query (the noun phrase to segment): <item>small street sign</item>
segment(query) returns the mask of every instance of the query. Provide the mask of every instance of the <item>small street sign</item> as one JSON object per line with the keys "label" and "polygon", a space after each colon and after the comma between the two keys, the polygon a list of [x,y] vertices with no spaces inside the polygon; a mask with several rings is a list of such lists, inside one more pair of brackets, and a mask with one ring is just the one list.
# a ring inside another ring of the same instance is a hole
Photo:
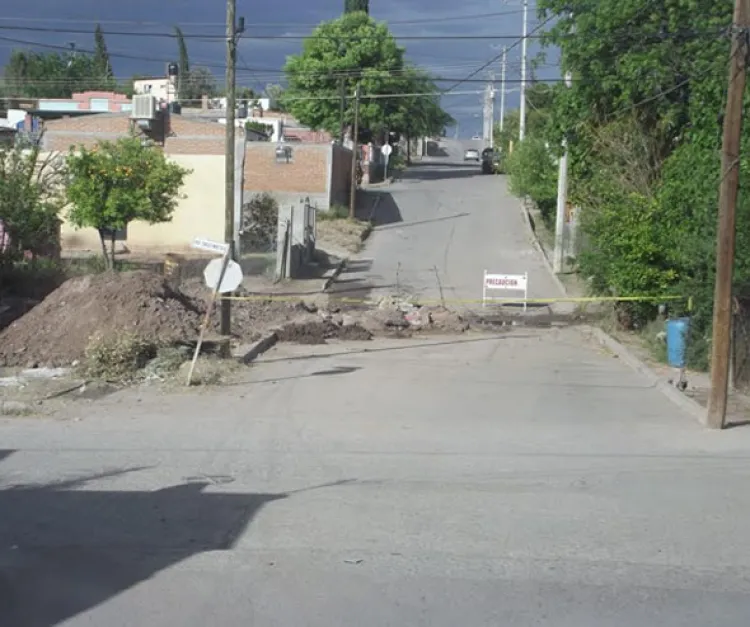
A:
{"label": "small street sign", "polygon": [[222,242],[217,242],[202,238],[195,238],[192,243],[192,247],[198,249],[216,253],[222,255],[226,254],[229,249],[229,245]]}

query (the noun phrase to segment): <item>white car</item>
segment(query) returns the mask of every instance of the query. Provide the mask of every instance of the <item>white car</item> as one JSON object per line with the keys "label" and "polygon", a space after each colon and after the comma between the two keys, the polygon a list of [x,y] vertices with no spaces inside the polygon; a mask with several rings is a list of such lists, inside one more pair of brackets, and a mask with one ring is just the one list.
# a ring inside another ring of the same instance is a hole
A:
{"label": "white car", "polygon": [[478,150],[474,149],[467,149],[464,154],[464,161],[480,161],[480,156]]}

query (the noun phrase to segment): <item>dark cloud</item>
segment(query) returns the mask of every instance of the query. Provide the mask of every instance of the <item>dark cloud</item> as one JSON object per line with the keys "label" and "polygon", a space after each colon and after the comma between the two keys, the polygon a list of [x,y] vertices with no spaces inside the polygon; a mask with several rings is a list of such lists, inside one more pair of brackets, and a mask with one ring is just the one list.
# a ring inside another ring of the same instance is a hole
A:
{"label": "dark cloud", "polygon": [[[374,18],[388,22],[394,35],[408,37],[437,37],[421,41],[402,39],[409,59],[429,69],[437,76],[463,78],[498,54],[500,46],[513,44],[522,31],[521,0],[465,0],[457,6],[454,0],[371,0],[371,13]],[[225,46],[223,38],[224,3],[175,0],[160,4],[149,0],[133,0],[120,4],[91,0],[51,2],[47,0],[27,0],[0,11],[0,26],[92,31],[98,19],[106,32],[171,33],[173,24],[180,23],[187,37],[192,65],[207,65],[219,76],[223,73]],[[299,52],[301,41],[264,39],[258,37],[305,34],[316,24],[340,14],[345,0],[280,0],[264,4],[262,15],[257,15],[257,4],[248,0],[238,0],[237,13],[246,17],[247,33],[240,46],[238,81],[243,84],[259,87],[282,80],[280,70],[287,56]],[[154,73],[163,71],[165,63],[177,57],[176,41],[168,37],[143,37],[109,34],[107,40],[116,74],[121,78],[137,73]],[[93,35],[58,32],[13,31],[0,29],[0,37],[63,47],[72,41],[81,49],[93,48]],[[468,129],[481,123],[474,116],[481,108],[479,94],[471,93],[446,96],[443,104]],[[520,78],[520,45],[509,54],[508,80]],[[5,62],[11,49],[25,45],[0,39],[0,61]],[[491,70],[499,77],[499,60],[473,78],[487,79]],[[484,85],[478,83],[464,83],[455,92],[480,91]],[[442,38],[462,35],[495,37],[499,39],[450,40]],[[554,68],[543,68],[536,73],[541,78],[559,75]],[[512,91],[507,98],[508,108],[518,106],[518,93]],[[536,23],[535,13],[530,9],[531,25]],[[530,55],[538,52],[537,45],[531,44]],[[467,17],[499,13],[503,15]]]}

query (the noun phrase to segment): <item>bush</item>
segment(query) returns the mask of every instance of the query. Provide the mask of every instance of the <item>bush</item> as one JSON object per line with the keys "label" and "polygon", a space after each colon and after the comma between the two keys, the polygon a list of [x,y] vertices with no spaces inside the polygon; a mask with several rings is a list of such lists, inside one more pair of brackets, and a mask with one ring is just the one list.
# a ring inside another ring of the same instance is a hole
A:
{"label": "bush", "polygon": [[321,211],[317,213],[317,219],[322,221],[346,219],[349,217],[349,208],[340,204],[335,204],[330,207],[328,211]]}
{"label": "bush", "polygon": [[97,334],[92,337],[85,351],[85,355],[81,368],[85,376],[110,381],[122,382],[134,379],[139,371],[145,367],[147,363],[157,355],[157,344],[134,334],[125,334],[113,336],[104,336]]}
{"label": "bush", "polygon": [[554,222],[556,209],[558,169],[552,154],[543,140],[536,138],[528,138],[518,144],[505,160],[505,168],[510,177],[510,188],[513,193],[521,197],[527,197],[534,202],[539,210],[546,225],[550,228]]}
{"label": "bush", "polygon": [[273,250],[276,242],[278,226],[279,205],[274,196],[268,193],[261,193],[254,196],[243,206],[242,213],[241,238],[243,251],[262,252],[269,252]]}
{"label": "bush", "polygon": [[58,216],[62,203],[59,187],[61,180],[60,168],[54,159],[40,160],[38,147],[27,150],[0,147],[0,232],[0,262],[11,263],[23,258],[27,251],[34,255],[57,256],[60,221]]}

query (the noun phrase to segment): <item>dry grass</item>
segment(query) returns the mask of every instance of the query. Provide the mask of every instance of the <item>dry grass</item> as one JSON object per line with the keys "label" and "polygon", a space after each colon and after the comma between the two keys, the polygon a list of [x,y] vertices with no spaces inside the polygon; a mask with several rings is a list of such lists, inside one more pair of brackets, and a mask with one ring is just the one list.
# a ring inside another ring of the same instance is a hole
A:
{"label": "dry grass", "polygon": [[362,249],[363,243],[372,228],[370,224],[367,222],[345,218],[343,219],[338,219],[319,221],[317,225],[317,247],[327,251],[327,246],[336,250],[341,250],[353,253],[357,253]]}

